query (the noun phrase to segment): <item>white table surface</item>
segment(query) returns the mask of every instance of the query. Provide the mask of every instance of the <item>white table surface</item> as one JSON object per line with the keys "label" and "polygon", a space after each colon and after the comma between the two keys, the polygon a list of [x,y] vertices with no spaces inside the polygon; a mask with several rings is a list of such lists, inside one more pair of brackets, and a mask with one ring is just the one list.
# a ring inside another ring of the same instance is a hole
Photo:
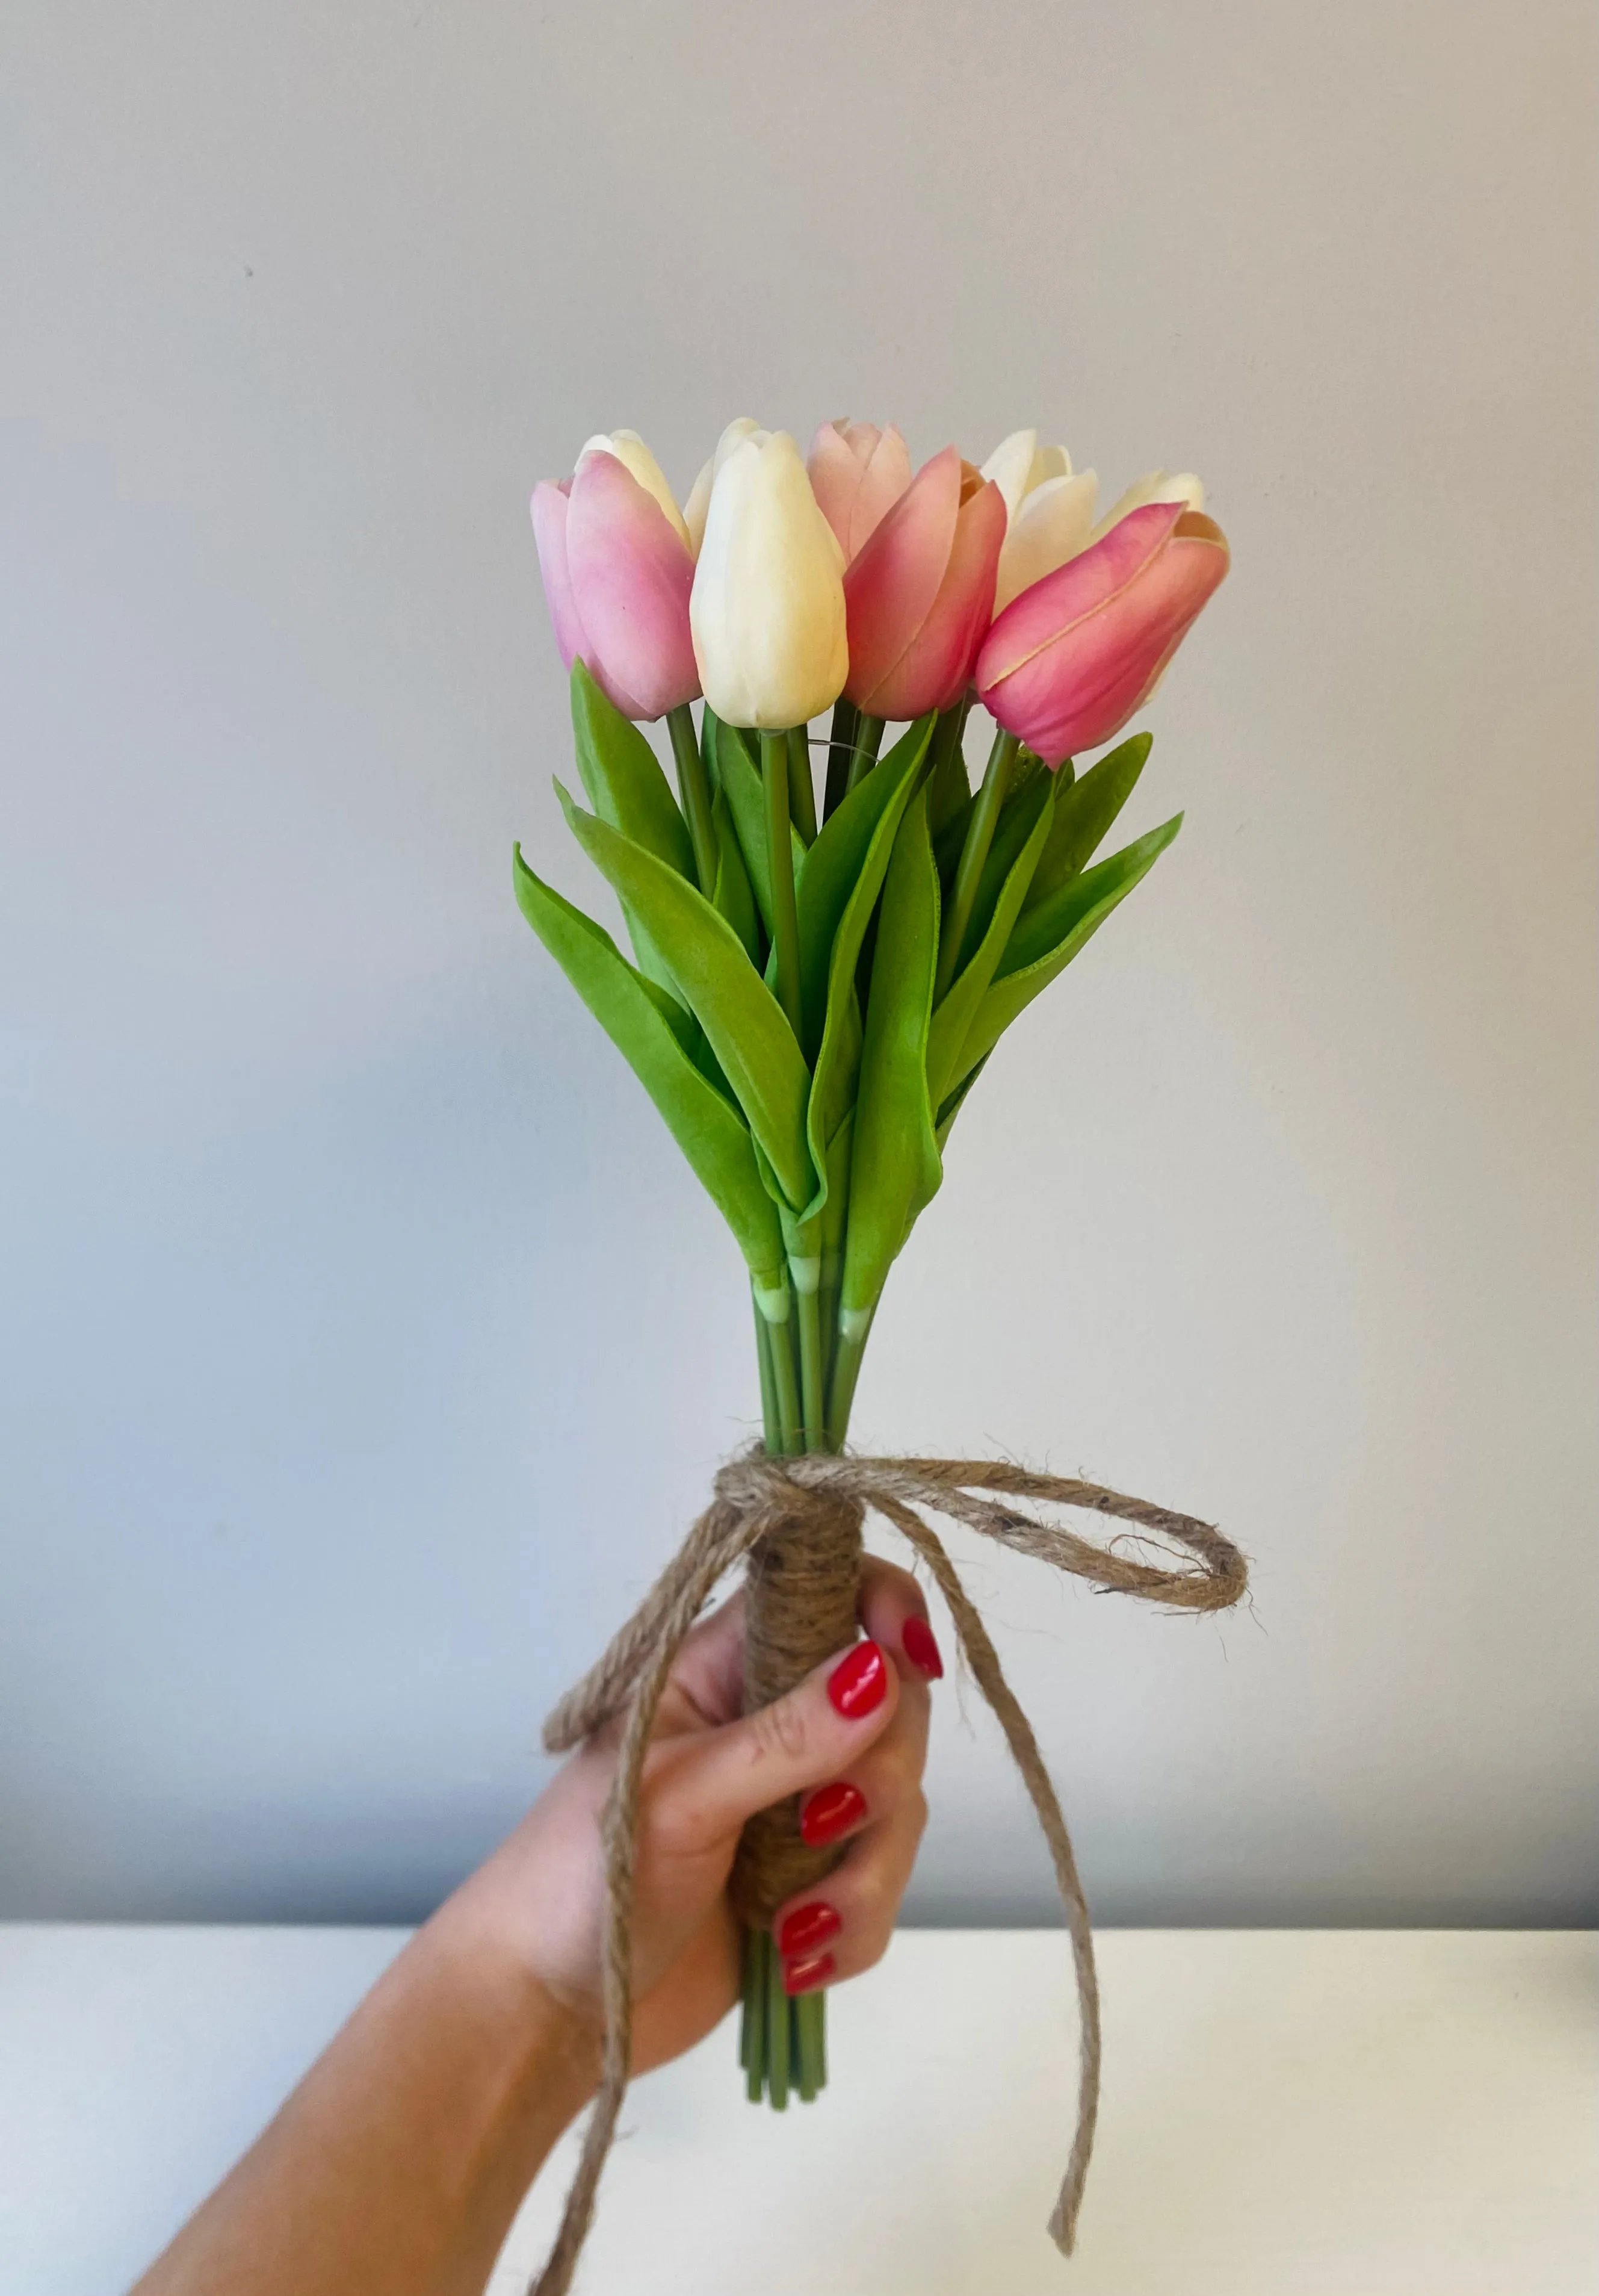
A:
{"label": "white table surface", "polygon": [[[881,1970],[834,1997],[832,2087],[819,2104],[779,2117],[744,2103],[735,2076],[733,2028],[633,2090],[580,2282],[590,2296],[1593,2296],[1599,2285],[1599,2096],[1595,2013],[1599,1952],[1590,1933],[1102,1931],[1106,2053],[1105,2107],[1077,2259],[1061,2262],[1041,2230],[1068,2136],[1073,2045],[1064,1941],[1053,1931],[904,1932]],[[394,1931],[0,1925],[0,2289],[7,2296],[117,2296],[252,2136],[404,1938]],[[541,2255],[557,2210],[568,2144],[531,2195],[494,2275],[493,2296],[511,2296]]]}

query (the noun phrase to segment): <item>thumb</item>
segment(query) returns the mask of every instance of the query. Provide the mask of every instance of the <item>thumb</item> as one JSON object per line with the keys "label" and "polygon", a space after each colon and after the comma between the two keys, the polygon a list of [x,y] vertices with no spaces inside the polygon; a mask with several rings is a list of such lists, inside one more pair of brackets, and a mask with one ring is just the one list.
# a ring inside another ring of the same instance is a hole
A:
{"label": "thumb", "polygon": [[749,1817],[795,1793],[835,1778],[882,1735],[893,1718],[900,1692],[898,1672],[878,1644],[868,1639],[829,1659],[783,1697],[718,1728],[684,1737],[673,1744],[674,1759],[656,1801],[653,1822],[685,1850],[701,1849],[738,1832]]}

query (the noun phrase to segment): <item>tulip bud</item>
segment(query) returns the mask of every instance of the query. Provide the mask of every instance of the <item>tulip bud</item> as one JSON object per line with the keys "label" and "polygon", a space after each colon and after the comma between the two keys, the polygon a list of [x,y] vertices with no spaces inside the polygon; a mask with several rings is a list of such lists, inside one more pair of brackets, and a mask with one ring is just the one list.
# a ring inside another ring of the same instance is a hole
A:
{"label": "tulip bud", "polygon": [[1035,431],[1029,430],[1011,434],[983,464],[983,475],[995,480],[1007,502],[1008,529],[997,573],[995,611],[999,613],[1020,593],[1086,548],[1091,537],[1098,484],[1094,471],[1073,474],[1068,452],[1061,445],[1038,448]]}
{"label": "tulip bud", "polygon": [[546,595],[562,660],[568,671],[580,658],[613,705],[632,719],[652,719],[696,697],[700,689],[688,620],[693,567],[683,521],[653,457],[634,433],[623,431],[589,442],[570,480],[539,483],[533,496],[532,515]]}
{"label": "tulip bud", "polygon": [[831,706],[843,686],[849,669],[840,546],[817,504],[795,441],[788,434],[752,431],[718,448],[690,601],[690,627],[706,700],[717,717],[734,726],[773,730],[801,726]]}
{"label": "tulip bud", "polygon": [[991,617],[996,568],[1005,529],[1004,498],[950,447],[931,459],[883,518],[844,577],[849,637],[848,699],[864,713],[877,718],[908,719],[955,705],[969,685],[974,661]]}
{"label": "tulip bud", "polygon": [[844,551],[846,565],[855,558],[888,509],[903,495],[912,480],[910,456],[904,439],[897,429],[838,420],[823,424],[817,432],[807,464],[816,498]]}
{"label": "tulip bud", "polygon": [[1227,538],[1215,522],[1179,501],[1145,504],[1122,518],[1103,538],[1023,593],[997,618],[980,652],[975,674],[978,696],[1001,726],[1027,744],[1049,766],[1108,741],[1147,697],[1190,625],[1228,570]]}

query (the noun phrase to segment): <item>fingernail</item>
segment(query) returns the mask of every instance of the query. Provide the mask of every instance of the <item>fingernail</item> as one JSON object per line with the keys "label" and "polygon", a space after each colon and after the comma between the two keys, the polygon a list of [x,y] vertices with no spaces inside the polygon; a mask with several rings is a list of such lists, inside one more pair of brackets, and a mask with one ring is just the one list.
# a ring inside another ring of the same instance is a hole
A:
{"label": "fingernail", "polygon": [[907,1659],[929,1679],[940,1679],[945,1670],[935,1636],[927,1622],[918,1616],[912,1615],[905,1620],[901,1632],[901,1645]]}
{"label": "fingernail", "polygon": [[785,1992],[790,1996],[798,1995],[821,1985],[835,1972],[836,1965],[835,1957],[829,1953],[820,1953],[785,1964],[782,1973]]}
{"label": "fingernail", "polygon": [[828,1695],[841,1716],[850,1719],[861,1718],[879,1706],[886,1694],[888,1679],[886,1664],[881,1649],[873,1640],[858,1643],[833,1670],[827,1682]]}
{"label": "fingernail", "polygon": [[820,1846],[831,1842],[857,1824],[866,1813],[866,1799],[854,1785],[840,1780],[817,1790],[806,1798],[800,1814],[801,1838],[811,1846]]}
{"label": "fingernail", "polygon": [[838,1934],[842,1927],[842,1917],[832,1906],[821,1901],[812,1901],[794,1910],[780,1923],[777,1940],[779,1953],[784,1958],[809,1954]]}

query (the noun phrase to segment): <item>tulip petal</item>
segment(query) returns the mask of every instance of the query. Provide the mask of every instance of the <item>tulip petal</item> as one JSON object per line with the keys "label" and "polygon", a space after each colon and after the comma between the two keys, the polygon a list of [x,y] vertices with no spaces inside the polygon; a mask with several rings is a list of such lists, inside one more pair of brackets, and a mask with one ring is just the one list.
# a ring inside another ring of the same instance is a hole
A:
{"label": "tulip petal", "polygon": [[997,484],[987,482],[960,507],[942,580],[928,614],[901,658],[881,681],[867,705],[877,715],[898,720],[954,706],[970,682],[973,666],[991,620],[996,570],[1006,531],[1004,500]]}
{"label": "tulip petal", "polygon": [[1008,520],[1014,518],[1027,490],[1037,447],[1037,429],[1024,429],[1012,433],[1000,442],[980,469],[983,479],[994,481],[1005,500]]}
{"label": "tulip petal", "polygon": [[543,480],[535,487],[531,502],[531,516],[547,603],[563,666],[569,673],[574,662],[583,655],[586,641],[572,588],[567,556],[567,530],[570,480],[560,484]]}
{"label": "tulip petal", "polygon": [[932,458],[884,518],[844,577],[849,650],[848,699],[875,716],[888,716],[874,697],[912,644],[933,608],[947,570],[960,510],[961,463],[952,446]]}
{"label": "tulip petal", "polygon": [[846,558],[853,560],[892,507],[906,492],[913,480],[909,449],[899,430],[891,424],[885,427],[875,442],[866,462],[845,545]]}
{"label": "tulip petal", "polygon": [[694,697],[700,689],[689,628],[689,603],[694,568],[689,552],[651,496],[614,454],[596,453],[583,457],[572,483],[565,537],[572,590],[586,638],[584,659],[600,690],[629,717],[652,718]]}
{"label": "tulip petal", "polygon": [[1092,538],[1096,543],[1132,512],[1152,504],[1178,503],[1195,512],[1203,511],[1204,489],[1202,482],[1194,473],[1170,474],[1160,469],[1146,473],[1129,488],[1096,527]]}
{"label": "tulip petal", "polygon": [[702,544],[715,465],[714,455],[706,461],[697,476],[684,506],[684,521],[691,554],[697,562]]}
{"label": "tulip petal", "polygon": [[1008,530],[1001,554],[996,587],[995,610],[1000,612],[1016,596],[1086,548],[1092,534],[1097,488],[1097,475],[1091,471],[1076,475],[1052,475],[1027,494]]}
{"label": "tulip petal", "polygon": [[668,483],[655,456],[637,431],[620,428],[609,434],[600,434],[587,442],[579,457],[580,467],[584,457],[598,451],[613,455],[655,501],[686,546],[691,546],[689,529]]}
{"label": "tulip petal", "polygon": [[848,559],[850,523],[862,476],[863,462],[853,450],[849,432],[861,429],[835,419],[819,427],[807,460],[807,469],[817,502]]}
{"label": "tulip petal", "polygon": [[843,549],[846,563],[853,560],[893,504],[908,489],[912,477],[905,440],[895,427],[836,420],[819,428],[807,464],[817,501]]}

